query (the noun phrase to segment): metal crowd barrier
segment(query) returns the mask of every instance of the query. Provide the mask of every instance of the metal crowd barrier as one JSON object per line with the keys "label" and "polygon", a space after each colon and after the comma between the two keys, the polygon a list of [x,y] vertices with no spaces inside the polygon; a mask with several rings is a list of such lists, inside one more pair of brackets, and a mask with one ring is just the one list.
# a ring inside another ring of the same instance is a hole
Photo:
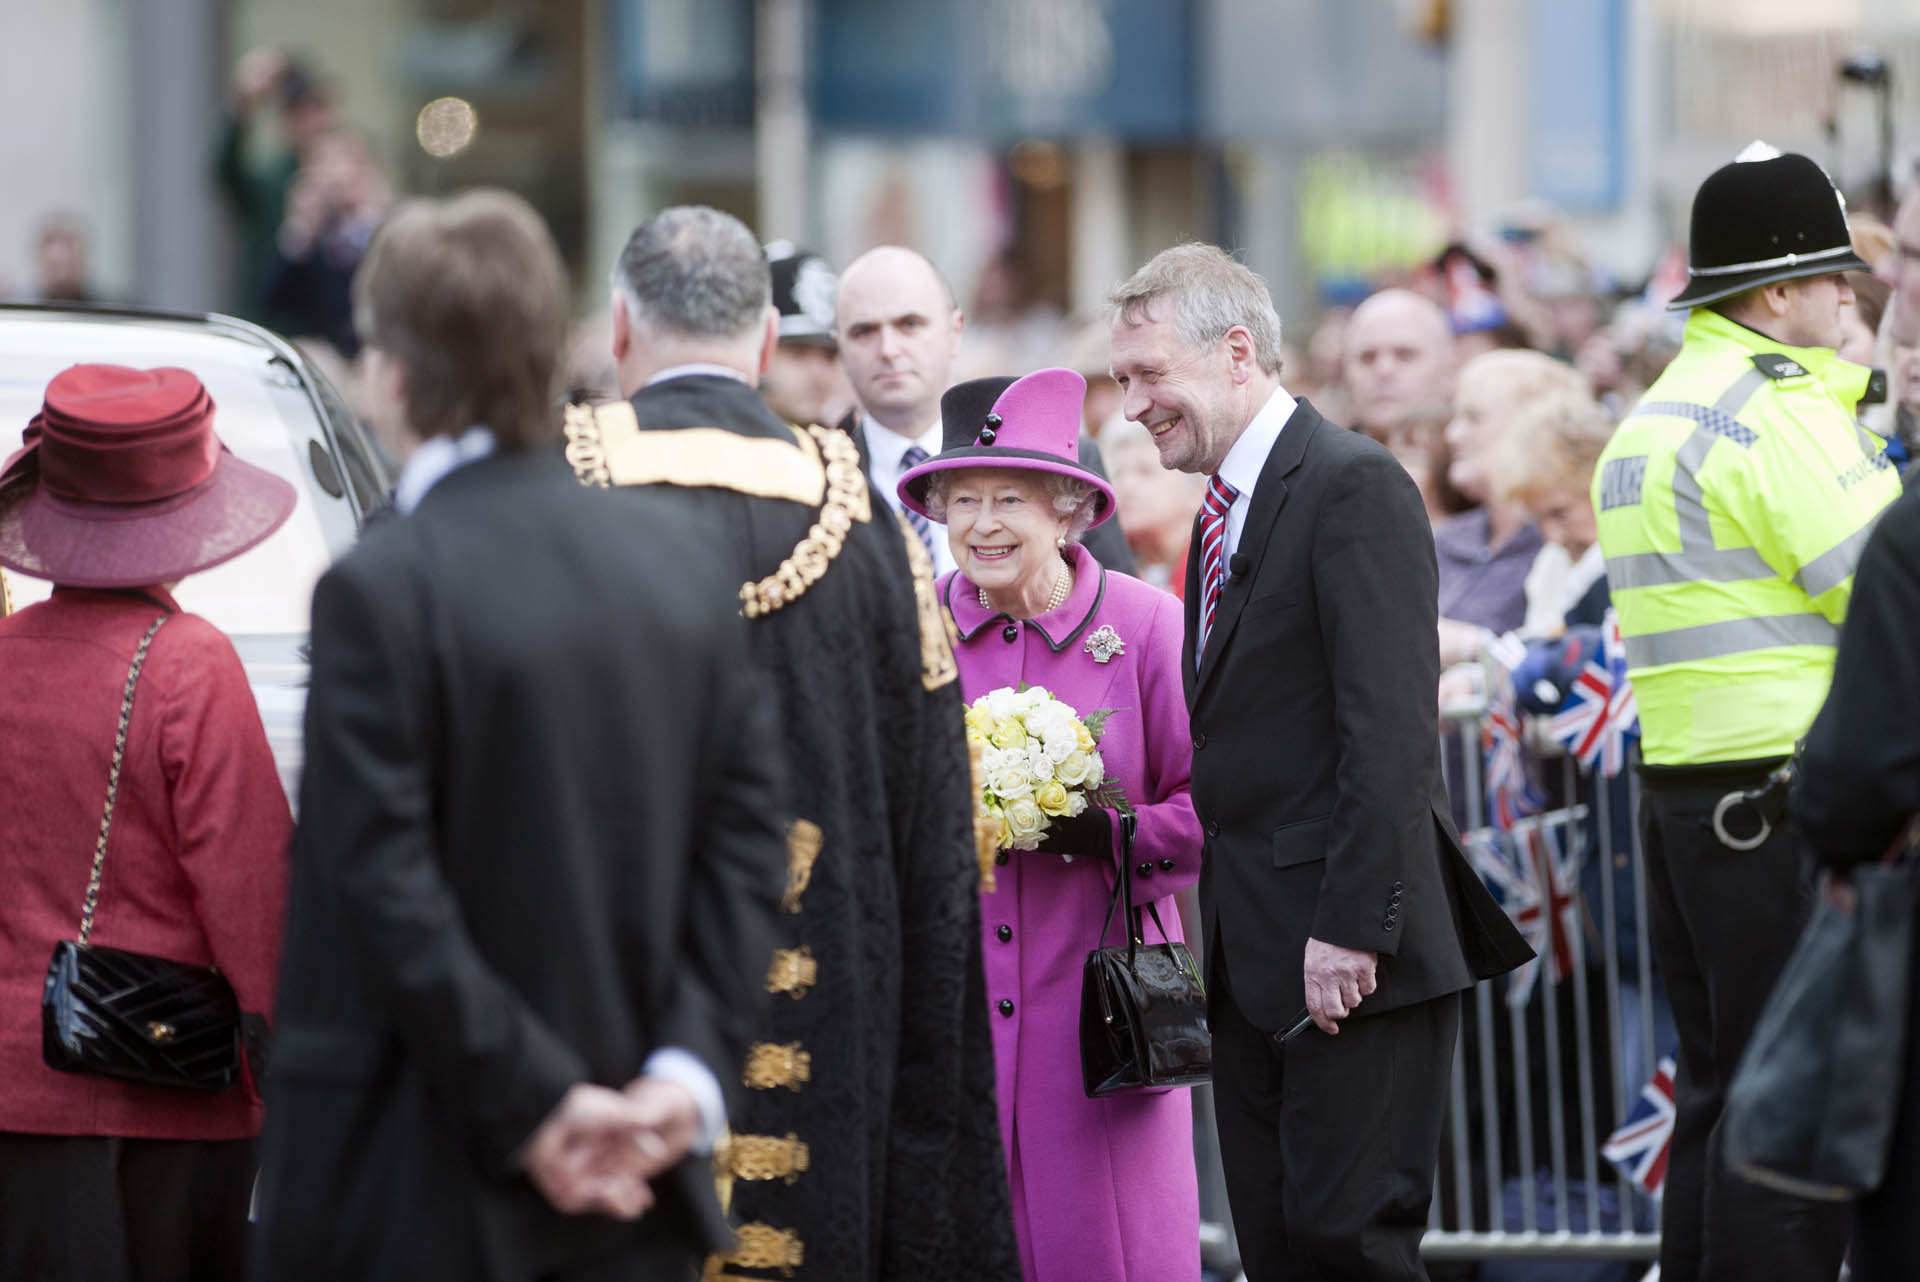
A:
{"label": "metal crowd barrier", "polygon": [[[1659,1250],[1658,1205],[1600,1152],[1605,1141],[1629,1115],[1669,1047],[1648,928],[1648,889],[1633,812],[1638,806],[1638,780],[1629,767],[1615,786],[1550,746],[1530,742],[1528,750],[1551,786],[1536,818],[1563,828],[1578,928],[1566,934],[1572,973],[1556,981],[1544,957],[1524,1001],[1510,1002],[1511,977],[1480,983],[1463,1004],[1439,1172],[1422,1254],[1431,1261],[1552,1260],[1653,1261]],[[1201,1196],[1201,1240],[1209,1275],[1234,1280],[1236,1253],[1208,1090],[1194,1089],[1196,1158]],[[1487,825],[1480,715],[1450,718],[1442,736],[1442,761],[1460,777],[1449,781],[1464,835]],[[1622,957],[1622,914],[1631,914],[1632,957]],[[1625,842],[1613,833],[1623,800]]]}
{"label": "metal crowd barrier", "polygon": [[[1649,936],[1646,876],[1631,808],[1637,808],[1637,779],[1630,768],[1621,772],[1622,785],[1577,767],[1572,757],[1536,757],[1543,775],[1559,774],[1559,786],[1535,821],[1562,826],[1577,928],[1565,933],[1571,973],[1557,981],[1545,955],[1523,1002],[1510,1001],[1512,977],[1481,983],[1468,998],[1456,1053],[1440,1176],[1422,1253],[1434,1261],[1509,1258],[1652,1260],[1659,1254],[1658,1206],[1600,1153],[1606,1140],[1627,1116],[1662,1058],[1660,999]],[[1464,833],[1482,828],[1488,817],[1482,777],[1482,718],[1467,716],[1448,727],[1460,751],[1442,751],[1442,760],[1460,768],[1458,786],[1449,789],[1464,804]],[[1631,911],[1633,956],[1622,964],[1620,922]],[[1615,840],[1615,812],[1625,800],[1627,842]],[[1556,912],[1551,883],[1542,912]]]}

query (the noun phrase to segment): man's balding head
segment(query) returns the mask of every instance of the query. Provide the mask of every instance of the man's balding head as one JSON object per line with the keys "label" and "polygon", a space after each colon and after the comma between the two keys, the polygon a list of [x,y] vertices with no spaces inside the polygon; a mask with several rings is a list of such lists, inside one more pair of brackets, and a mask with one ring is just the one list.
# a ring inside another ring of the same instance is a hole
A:
{"label": "man's balding head", "polygon": [[1452,330],[1443,309],[1425,296],[1403,289],[1388,289],[1368,297],[1355,311],[1348,325],[1344,372],[1352,403],[1353,427],[1379,435],[1407,411],[1423,405],[1446,405],[1453,393],[1454,349]]}
{"label": "man's balding head", "polygon": [[948,386],[964,320],[945,278],[922,254],[900,246],[882,246],[858,257],[842,272],[836,301],[834,326],[842,364],[861,407],[882,425],[903,435],[917,436],[938,418],[940,396]]}

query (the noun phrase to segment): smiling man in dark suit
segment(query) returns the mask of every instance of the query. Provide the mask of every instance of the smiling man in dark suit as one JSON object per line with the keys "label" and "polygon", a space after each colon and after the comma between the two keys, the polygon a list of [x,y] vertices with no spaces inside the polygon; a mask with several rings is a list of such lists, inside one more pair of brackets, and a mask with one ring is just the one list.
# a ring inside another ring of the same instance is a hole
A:
{"label": "smiling man in dark suit", "polygon": [[[1207,842],[1202,884],[1219,1131],[1234,1218],[1249,1279],[1417,1279],[1458,1017],[1458,992],[1531,955],[1460,853],[1440,789],[1434,702],[1437,677],[1435,553],[1415,486],[1383,446],[1331,425],[1280,386],[1280,326],[1263,280],[1212,245],[1188,244],[1164,251],[1114,291],[1111,360],[1128,416],[1153,433],[1163,466],[1210,476],[1187,563],[1187,682],[1194,748],[1193,796]],[[1318,1027],[1279,1042],[1301,1015]]]}

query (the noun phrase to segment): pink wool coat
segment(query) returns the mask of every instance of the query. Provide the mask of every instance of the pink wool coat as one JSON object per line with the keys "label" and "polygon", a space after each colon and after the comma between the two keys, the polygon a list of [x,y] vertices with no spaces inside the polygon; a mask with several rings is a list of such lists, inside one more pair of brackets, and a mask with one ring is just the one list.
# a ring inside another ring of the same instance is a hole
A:
{"label": "pink wool coat", "polygon": [[[1092,1101],[1084,1095],[1077,1044],[1083,962],[1099,936],[1112,887],[1112,860],[1012,851],[996,869],[997,889],[982,896],[983,955],[995,1048],[999,1111],[1026,1282],[1192,1282],[1199,1277],[1198,1222],[1190,1093],[1183,1090]],[[1041,685],[1082,715],[1112,709],[1099,750],[1140,815],[1134,853],[1136,898],[1156,895],[1160,919],[1176,940],[1181,932],[1172,893],[1198,880],[1202,835],[1189,798],[1191,747],[1180,665],[1183,615],[1176,598],[1132,578],[1104,572],[1083,548],[1072,545],[1075,586],[1061,608],[1020,624],[980,605],[976,586],[956,571],[940,584],[962,640],[957,652],[963,691],[968,702],[1003,686]],[[1102,664],[1086,647],[1103,625],[1118,635],[1125,649]],[[1107,942],[1124,942],[1118,921]]]}

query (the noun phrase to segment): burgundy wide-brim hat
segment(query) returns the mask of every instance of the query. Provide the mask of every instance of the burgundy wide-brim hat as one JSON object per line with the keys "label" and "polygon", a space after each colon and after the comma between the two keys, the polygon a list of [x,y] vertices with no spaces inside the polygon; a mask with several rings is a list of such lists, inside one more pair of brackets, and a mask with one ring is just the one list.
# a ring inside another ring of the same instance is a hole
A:
{"label": "burgundy wide-brim hat", "polygon": [[943,446],[942,453],[904,473],[897,488],[902,503],[923,516],[932,517],[925,505],[929,482],[935,473],[970,468],[999,469],[1053,473],[1085,482],[1095,491],[1097,502],[1091,525],[1099,525],[1113,515],[1116,495],[1107,480],[1078,462],[1086,381],[1079,373],[1063,368],[1048,368],[1017,379],[1001,377],[970,380],[951,387],[941,398]]}
{"label": "burgundy wide-brim hat", "polygon": [[86,588],[124,588],[172,582],[231,559],[262,542],[289,517],[297,499],[293,486],[277,475],[234,458],[213,433],[214,403],[196,375],[179,368],[143,370],[111,365],[75,365],[58,374],[48,386],[42,410],[27,426],[24,445],[0,471],[0,565],[58,584]]}

